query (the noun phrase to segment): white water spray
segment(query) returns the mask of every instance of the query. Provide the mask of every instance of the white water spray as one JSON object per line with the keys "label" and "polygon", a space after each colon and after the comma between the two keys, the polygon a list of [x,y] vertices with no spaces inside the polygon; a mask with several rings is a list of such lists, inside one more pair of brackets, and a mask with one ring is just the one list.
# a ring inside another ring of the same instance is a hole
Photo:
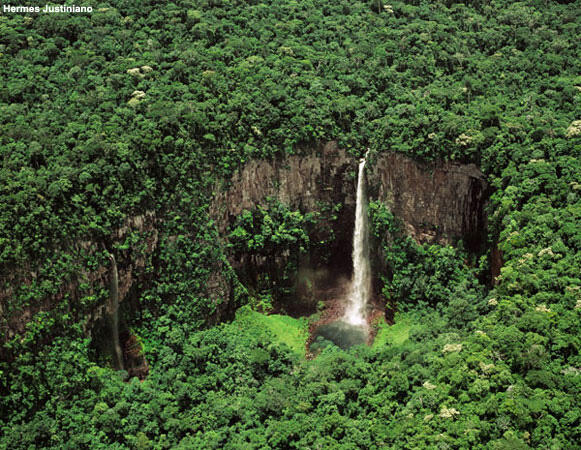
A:
{"label": "white water spray", "polygon": [[353,251],[352,255],[353,265],[353,276],[349,296],[349,303],[344,318],[347,323],[354,325],[362,326],[366,325],[366,307],[370,296],[371,286],[371,272],[369,260],[367,205],[364,170],[366,159],[362,158],[359,164],[358,179],[356,199],[355,226],[353,238]]}

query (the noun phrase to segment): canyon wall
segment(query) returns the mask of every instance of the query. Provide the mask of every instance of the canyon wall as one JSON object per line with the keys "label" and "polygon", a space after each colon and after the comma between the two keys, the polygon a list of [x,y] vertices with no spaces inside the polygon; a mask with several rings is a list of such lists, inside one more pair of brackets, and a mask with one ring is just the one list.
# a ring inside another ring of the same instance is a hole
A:
{"label": "canyon wall", "polygon": [[[368,193],[371,200],[379,201],[387,205],[395,216],[401,220],[406,233],[420,243],[433,243],[448,244],[463,239],[471,250],[479,250],[486,236],[486,219],[484,208],[488,194],[488,186],[482,174],[474,164],[464,165],[450,162],[444,163],[421,163],[400,154],[384,153],[370,157],[367,167]],[[212,203],[210,213],[223,235],[239,214],[265,202],[268,197],[273,197],[295,209],[305,212],[318,211],[321,202],[343,203],[347,211],[336,224],[340,229],[343,245],[347,245],[352,236],[357,161],[332,141],[304,156],[291,156],[275,161],[251,161],[236,173],[228,185],[217,187]]]}
{"label": "canyon wall", "polygon": [[488,186],[481,171],[473,164],[466,165],[450,162],[420,163],[400,154],[386,153],[378,156],[369,166],[368,173],[369,193],[370,199],[379,201],[387,205],[393,214],[402,221],[406,233],[420,243],[431,243],[450,244],[462,239],[469,250],[476,251],[482,250],[486,237],[486,218],[484,207],[488,197]]}
{"label": "canyon wall", "polygon": [[[94,295],[101,289],[110,290],[112,275],[109,259],[100,266],[92,270],[84,269],[69,278],[62,280],[57,290],[46,295],[42,298],[32,299],[27,302],[16,302],[20,286],[38,284],[42,283],[38,268],[30,262],[23,266],[6,270],[0,277],[0,316],[2,320],[0,330],[0,343],[10,339],[15,335],[24,332],[27,323],[39,312],[50,311],[66,299],[66,303],[73,320],[83,322],[85,334],[90,335],[96,323],[103,318],[112,314],[111,306],[108,301],[94,304],[89,303],[74,310],[70,308],[70,304],[79,304],[82,297],[88,298]],[[138,280],[143,280],[147,265],[158,244],[158,232],[156,228],[156,218],[153,212],[149,211],[144,214],[130,217],[107,239],[110,243],[119,243],[125,241],[128,235],[136,232],[144,237],[144,246],[138,250],[130,248],[122,251],[117,251],[117,293],[120,302],[127,301]],[[87,256],[105,250],[105,243],[87,240],[71,242],[68,251],[71,256],[71,264],[83,266],[83,261]]]}
{"label": "canyon wall", "polygon": [[317,210],[321,201],[346,202],[351,206],[355,205],[354,192],[356,181],[348,172],[356,169],[356,162],[352,157],[348,157],[345,151],[339,148],[335,142],[330,142],[317,148],[303,156],[294,155],[274,161],[252,160],[236,173],[226,186],[217,186],[210,209],[210,215],[217,219],[219,231],[223,233],[231,221],[244,210],[250,210],[262,203],[269,197],[273,197],[295,209],[306,211]]}
{"label": "canyon wall", "polygon": [[[306,267],[317,267],[326,264],[329,277],[349,275],[351,268],[352,235],[354,223],[357,162],[333,141],[275,160],[252,160],[239,169],[230,180],[225,180],[215,186],[210,207],[210,216],[215,222],[221,236],[226,237],[229,227],[244,210],[250,210],[272,198],[304,213],[336,207],[332,213],[326,214],[311,236],[311,242],[329,242],[306,256]],[[401,155],[388,152],[370,157],[366,168],[370,199],[383,202],[403,224],[405,232],[419,242],[453,243],[462,238],[469,249],[480,250],[485,242],[485,216],[483,211],[488,193],[487,183],[476,166],[451,163],[420,163]],[[99,267],[84,270],[60,284],[59,290],[16,307],[19,286],[38,282],[38,269],[31,264],[5,271],[0,278],[0,341],[5,341],[24,331],[26,325],[38,312],[49,311],[65,299],[67,304],[76,304],[82,296],[89,296],[100,289],[108,289],[111,274],[107,262]],[[146,236],[144,248],[119,251],[115,254],[118,266],[119,300],[123,305],[138,294],[138,285],[153,273],[146,267],[155,263],[158,241],[157,219],[153,211],[131,217],[108,238],[110,244],[124,241],[129,232],[137,232]],[[229,314],[233,282],[225,278],[222,268],[217,266],[208,280],[208,298],[220,304],[216,316],[208,319],[210,323],[218,322]],[[76,310],[74,320],[82,320],[89,336],[96,322],[109,313],[106,303],[90,305]],[[81,261],[81,255],[104,250],[104,243],[85,241],[71,243],[71,256]],[[236,270],[246,264],[248,260],[229,261]],[[90,287],[81,294],[81,285]],[[280,255],[280,264],[284,265],[284,255]]]}
{"label": "canyon wall", "polygon": [[[332,222],[319,223],[319,227],[311,237],[311,241],[328,241],[328,227],[332,226],[335,237],[327,251],[336,257],[337,262],[350,264],[351,241],[355,210],[355,195],[357,162],[334,142],[330,142],[310,150],[306,154],[290,156],[273,161],[255,160],[249,162],[241,169],[225,184],[216,186],[210,208],[210,215],[215,221],[221,235],[225,236],[229,227],[244,210],[252,210],[258,205],[265,205],[270,197],[302,213],[320,211],[330,205],[340,205]],[[244,264],[243,261],[234,262],[234,266]],[[312,255],[316,260],[318,255]]]}
{"label": "canyon wall", "polygon": [[[320,211],[325,207],[340,205],[335,215],[323,217],[311,237],[311,242],[330,242],[322,249],[313,247],[299,265],[294,294],[284,303],[285,313],[316,311],[313,301],[323,298],[331,283],[351,276],[351,257],[355,210],[355,192],[357,180],[357,159],[350,156],[333,141],[316,148],[272,161],[250,161],[238,171],[228,183],[216,186],[209,214],[215,221],[222,236],[226,238],[229,228],[244,210],[252,210],[259,205],[266,206],[270,197],[304,213]],[[484,208],[488,195],[488,186],[482,174],[474,164],[465,165],[449,162],[421,163],[402,155],[387,152],[377,155],[370,155],[366,170],[369,199],[384,203],[401,223],[405,233],[420,243],[454,244],[461,239],[469,250],[476,252],[483,250],[486,240],[486,219]],[[257,292],[256,274],[268,272],[271,280],[278,279],[287,262],[286,255],[282,254],[267,262],[243,254],[229,256],[230,262],[244,284]],[[378,245],[370,251],[375,274],[387,272],[380,249]],[[375,278],[376,291],[380,283]]]}

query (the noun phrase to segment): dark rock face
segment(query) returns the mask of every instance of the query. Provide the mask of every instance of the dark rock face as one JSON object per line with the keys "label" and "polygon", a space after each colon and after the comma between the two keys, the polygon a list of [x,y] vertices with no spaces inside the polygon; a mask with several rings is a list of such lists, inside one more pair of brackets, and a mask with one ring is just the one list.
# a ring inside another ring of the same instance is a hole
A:
{"label": "dark rock face", "polygon": [[215,325],[225,320],[234,318],[236,306],[233,300],[234,295],[233,282],[230,276],[226,276],[224,264],[220,262],[214,265],[206,283],[205,292],[206,297],[210,300],[215,307],[215,314],[208,318],[208,324]]}
{"label": "dark rock face", "polygon": [[[78,301],[81,295],[79,287],[82,282],[92,288],[89,292],[85,291],[83,295],[90,295],[102,287],[110,291],[111,279],[111,271],[107,264],[93,270],[76,274],[74,278],[64,282],[56,293],[18,309],[13,307],[11,300],[16,294],[18,286],[32,283],[38,278],[37,270],[31,266],[15,268],[0,276],[0,312],[2,319],[0,330],[0,342],[3,342],[24,331],[27,323],[40,311],[49,311],[57,305],[68,295],[69,303]],[[149,211],[144,214],[128,217],[122,227],[116,230],[110,238],[111,242],[122,242],[130,232],[137,231],[147,236],[144,249],[140,252],[125,251],[117,255],[118,280],[117,291],[119,302],[126,302],[135,288],[136,282],[142,279],[146,268],[148,256],[154,252],[158,244],[158,234],[155,214]],[[106,302],[101,304],[94,305],[82,311],[83,317],[75,317],[76,321],[82,319],[85,333],[90,336],[96,324],[105,317],[112,314],[111,305]],[[72,244],[70,252],[73,256],[94,253],[103,249],[103,243],[90,241],[80,241]]]}
{"label": "dark rock face", "polygon": [[395,216],[402,220],[406,233],[420,243],[434,243],[447,244],[463,239],[468,249],[475,251],[481,250],[486,237],[486,219],[484,208],[488,194],[488,186],[482,174],[474,164],[464,165],[449,162],[445,163],[422,164],[399,154],[388,153],[381,155],[369,165],[368,172],[369,194],[371,199],[379,201],[387,205]]}
{"label": "dark rock face", "polygon": [[290,156],[275,161],[253,160],[249,162],[233,176],[227,187],[217,186],[210,209],[210,215],[217,220],[219,231],[224,232],[229,224],[234,218],[245,210],[250,210],[262,203],[269,197],[276,197],[279,201],[302,211],[316,211],[320,201],[345,200],[350,204],[354,204],[354,191],[356,180],[349,178],[349,171],[356,168],[356,161],[346,155],[345,151],[338,148],[336,142],[329,142],[324,146],[314,149],[311,154],[304,156]]}
{"label": "dark rock face", "polygon": [[129,377],[136,377],[143,381],[146,378],[149,372],[149,366],[144,354],[142,345],[138,338],[128,330],[127,330],[122,334],[121,339],[123,350],[123,359],[125,363],[125,369],[127,370]]}
{"label": "dark rock face", "polygon": [[[304,213],[311,212],[322,212],[316,228],[310,233],[311,251],[299,259],[297,278],[289,283],[296,288],[292,303],[286,302],[284,312],[291,315],[301,315],[306,311],[316,312],[316,299],[313,293],[326,289],[328,279],[350,274],[351,267],[352,236],[355,211],[355,195],[357,162],[332,141],[301,156],[294,155],[272,161],[250,161],[234,175],[228,186],[217,186],[210,209],[210,215],[216,222],[220,234],[225,237],[230,226],[244,210],[253,210],[259,205],[267,206],[269,197]],[[230,255],[229,260],[242,282],[251,292],[255,291],[260,283],[258,279],[265,275],[274,283],[279,284],[289,259],[287,254],[278,255],[266,262],[262,256],[243,255]],[[328,209],[334,206],[336,210],[330,214]],[[326,241],[324,247],[317,244]]]}
{"label": "dark rock face", "polygon": [[[244,210],[252,210],[258,205],[265,205],[268,198],[274,198],[294,209],[304,213],[319,211],[326,205],[341,205],[334,221],[322,223],[311,237],[313,241],[326,241],[329,225],[336,237],[327,252],[341,265],[345,261],[350,265],[351,239],[354,219],[356,179],[352,176],[358,164],[332,141],[315,149],[306,156],[290,156],[276,161],[251,161],[235,174],[228,186],[217,186],[210,208],[210,215],[216,222],[219,231],[224,237],[228,228]],[[310,255],[311,264],[317,265],[320,255]],[[242,265],[244,261],[233,261],[233,267]]]}
{"label": "dark rock face", "polygon": [[[324,287],[324,283],[318,283],[315,275],[323,269],[334,277],[350,275],[351,269],[352,238],[354,223],[357,160],[338,147],[335,142],[330,142],[302,156],[290,156],[276,161],[250,161],[235,174],[228,186],[217,186],[210,209],[210,214],[214,219],[222,236],[226,236],[229,227],[242,212],[267,203],[269,196],[303,213],[321,210],[321,204],[341,204],[342,208],[334,220],[321,223],[311,238],[312,243],[327,238],[325,229],[331,227],[335,238],[326,249],[327,257],[323,258],[314,251],[307,255],[299,268],[295,301],[301,302],[300,293],[304,291],[306,297],[313,291]],[[484,245],[486,233],[486,218],[483,212],[488,193],[488,186],[482,174],[475,165],[464,165],[453,163],[420,163],[402,155],[391,153],[385,153],[369,159],[367,169],[368,193],[370,199],[385,203],[395,216],[401,220],[406,233],[420,243],[433,243],[448,244],[463,240],[467,248],[473,251],[480,251]],[[238,258],[230,257],[231,264],[244,282],[253,284],[247,273],[260,273],[261,267],[249,267],[257,264],[256,260],[243,256]],[[285,267],[284,255],[279,255],[276,262],[278,267]],[[372,250],[372,259],[378,261],[383,258]],[[375,268],[381,271],[384,267],[379,262]],[[305,277],[305,286],[300,285]],[[303,278],[302,273],[310,273]]]}
{"label": "dark rock face", "polygon": [[[384,153],[372,159],[367,167],[368,192],[370,199],[382,202],[403,222],[406,233],[421,243],[434,243],[449,244],[462,238],[470,249],[479,250],[486,232],[486,220],[484,209],[488,194],[488,186],[483,175],[474,164],[465,165],[454,163],[420,163],[400,154]],[[343,203],[350,214],[344,214],[336,225],[340,227],[337,239],[344,245],[350,244],[353,226],[354,195],[356,186],[355,171],[358,164],[332,141],[307,156],[292,156],[274,162],[262,161],[251,161],[235,174],[228,188],[218,188],[211,206],[211,215],[216,221],[222,235],[244,209],[250,210],[265,202],[268,197],[273,197],[295,209],[305,212],[318,211],[321,202]]]}

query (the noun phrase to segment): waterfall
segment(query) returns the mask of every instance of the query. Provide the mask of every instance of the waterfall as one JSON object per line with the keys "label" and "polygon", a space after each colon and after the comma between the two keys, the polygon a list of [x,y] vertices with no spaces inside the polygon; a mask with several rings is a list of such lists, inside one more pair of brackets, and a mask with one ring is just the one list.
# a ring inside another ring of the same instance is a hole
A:
{"label": "waterfall", "polygon": [[371,272],[369,258],[369,254],[367,208],[364,167],[365,169],[366,159],[362,158],[359,164],[358,179],[356,199],[355,226],[353,237],[353,251],[352,255],[353,265],[353,275],[349,295],[349,301],[344,319],[349,324],[362,326],[366,324],[366,307],[370,296],[371,286]]}
{"label": "waterfall", "polygon": [[118,272],[115,258],[113,254],[109,254],[109,257],[111,264],[110,295],[110,302],[109,306],[110,314],[111,342],[111,351],[113,358],[114,367],[119,370],[123,369],[123,359],[119,336],[119,319],[118,312],[119,314],[118,277]]}

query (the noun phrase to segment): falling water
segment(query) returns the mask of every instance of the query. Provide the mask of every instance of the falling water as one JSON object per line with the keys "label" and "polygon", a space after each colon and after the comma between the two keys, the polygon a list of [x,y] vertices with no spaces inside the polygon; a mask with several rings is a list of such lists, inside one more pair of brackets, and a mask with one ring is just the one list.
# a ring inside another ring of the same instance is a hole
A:
{"label": "falling water", "polygon": [[371,273],[369,259],[367,207],[364,170],[366,159],[362,158],[359,164],[358,179],[356,201],[355,226],[353,238],[353,251],[352,255],[353,265],[353,278],[352,278],[348,304],[344,319],[348,323],[352,325],[362,326],[366,324],[366,306],[369,300],[371,285]]}
{"label": "falling water", "polygon": [[110,295],[109,303],[110,314],[111,344],[111,350],[113,358],[113,362],[114,368],[119,370],[123,369],[123,359],[119,336],[119,298],[118,287],[119,283],[118,276],[118,272],[115,258],[113,254],[109,254],[109,258],[111,263]]}

